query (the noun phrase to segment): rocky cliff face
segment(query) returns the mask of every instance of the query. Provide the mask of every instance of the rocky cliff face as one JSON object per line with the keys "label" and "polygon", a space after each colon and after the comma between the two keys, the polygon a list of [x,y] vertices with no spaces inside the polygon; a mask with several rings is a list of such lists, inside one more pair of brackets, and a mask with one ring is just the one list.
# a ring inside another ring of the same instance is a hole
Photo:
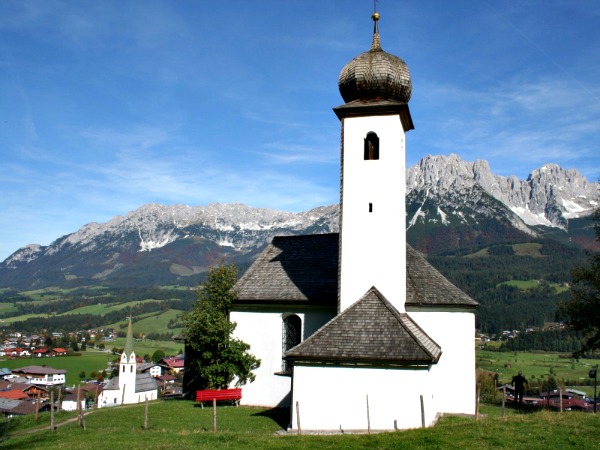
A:
{"label": "rocky cliff face", "polygon": [[[29,245],[20,249],[0,264],[0,286],[26,287],[86,283],[110,283],[122,285],[140,285],[174,283],[192,283],[223,256],[244,265],[276,235],[338,232],[338,205],[324,206],[300,213],[295,213],[253,208],[239,204],[213,204],[206,206],[194,206],[149,204],[102,224],[91,223],[73,233],[58,239],[48,246]],[[494,175],[486,161],[467,162],[454,155],[425,157],[416,165],[407,170],[407,225],[409,242],[424,252],[435,252],[536,237],[540,226],[566,231],[571,220],[591,214],[599,204],[599,184],[589,182],[575,170],[566,170],[551,164],[536,170],[525,180]]]}
{"label": "rocky cliff face", "polygon": [[600,188],[599,183],[591,183],[574,169],[566,170],[554,164],[548,164],[532,172],[526,180],[519,180],[516,176],[507,177],[495,175],[491,172],[488,162],[481,160],[472,163],[464,161],[454,154],[448,156],[427,156],[416,165],[407,170],[407,188],[409,197],[413,192],[424,192],[428,195],[439,198],[473,189],[476,185],[488,195],[505,205],[526,225],[532,226],[541,225],[566,229],[568,219],[586,216],[599,206]]}

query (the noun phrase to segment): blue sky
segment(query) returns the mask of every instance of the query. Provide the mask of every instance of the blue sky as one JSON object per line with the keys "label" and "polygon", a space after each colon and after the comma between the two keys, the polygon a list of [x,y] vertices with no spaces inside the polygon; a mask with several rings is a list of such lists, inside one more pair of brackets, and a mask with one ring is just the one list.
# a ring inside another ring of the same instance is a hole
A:
{"label": "blue sky", "polygon": [[[331,109],[343,103],[337,88],[337,75],[348,61],[371,46],[373,1],[363,0],[108,1],[2,0],[0,8],[0,261],[24,245],[35,243],[46,245],[90,222],[103,222],[148,203],[200,205],[216,202],[235,202],[290,211],[301,211],[339,201],[339,122]],[[488,159],[494,173],[525,178],[532,170],[550,162],[577,169],[593,182],[600,178],[600,3],[596,0],[472,0],[381,0],[378,5],[382,48],[406,60],[414,82],[410,108],[416,128],[407,135],[407,165],[414,165],[422,156],[455,153],[466,160]]]}

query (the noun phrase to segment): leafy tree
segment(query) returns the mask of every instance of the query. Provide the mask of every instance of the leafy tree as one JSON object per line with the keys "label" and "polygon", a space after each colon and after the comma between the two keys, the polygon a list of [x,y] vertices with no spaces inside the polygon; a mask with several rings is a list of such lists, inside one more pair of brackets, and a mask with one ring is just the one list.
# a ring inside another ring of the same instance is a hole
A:
{"label": "leafy tree", "polygon": [[153,354],[151,358],[152,361],[156,363],[157,362],[166,356],[163,350],[157,349]]}
{"label": "leafy tree", "polygon": [[231,304],[235,297],[234,286],[237,280],[238,269],[234,264],[225,265],[222,261],[219,265],[211,268],[203,284],[197,289],[197,300],[191,311],[187,312],[182,319],[185,327],[186,351],[185,390],[189,396],[199,389],[213,389],[226,388],[235,380],[237,387],[253,381],[255,377],[252,372],[259,367],[261,361],[248,352],[251,346],[232,336],[237,324],[228,320]]}
{"label": "leafy tree", "polygon": [[[564,316],[568,317],[568,323],[573,329],[582,331],[586,340],[580,352],[576,352],[576,356],[582,353],[600,349],[600,253],[590,254],[588,265],[574,268],[572,272],[573,287],[570,300],[561,303],[559,311]],[[596,240],[600,243],[600,208],[594,214]]]}

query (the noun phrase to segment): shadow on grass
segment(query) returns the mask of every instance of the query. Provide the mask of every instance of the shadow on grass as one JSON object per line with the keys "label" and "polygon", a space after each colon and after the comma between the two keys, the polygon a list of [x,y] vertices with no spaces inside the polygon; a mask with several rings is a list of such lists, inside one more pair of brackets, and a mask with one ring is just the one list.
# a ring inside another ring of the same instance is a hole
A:
{"label": "shadow on grass", "polygon": [[258,413],[253,414],[253,416],[267,417],[277,423],[279,427],[285,430],[289,427],[291,418],[290,417],[290,407],[280,408],[274,408],[268,409]]}

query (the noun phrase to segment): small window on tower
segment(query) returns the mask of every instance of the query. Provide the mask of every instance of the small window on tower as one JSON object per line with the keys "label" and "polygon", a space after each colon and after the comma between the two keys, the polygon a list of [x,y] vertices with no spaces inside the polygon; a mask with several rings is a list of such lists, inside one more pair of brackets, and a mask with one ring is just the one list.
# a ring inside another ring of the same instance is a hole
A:
{"label": "small window on tower", "polygon": [[372,213],[373,211],[373,204],[371,203],[369,203],[369,213]]}
{"label": "small window on tower", "polygon": [[368,132],[364,141],[364,160],[379,160],[379,139],[375,132]]}

